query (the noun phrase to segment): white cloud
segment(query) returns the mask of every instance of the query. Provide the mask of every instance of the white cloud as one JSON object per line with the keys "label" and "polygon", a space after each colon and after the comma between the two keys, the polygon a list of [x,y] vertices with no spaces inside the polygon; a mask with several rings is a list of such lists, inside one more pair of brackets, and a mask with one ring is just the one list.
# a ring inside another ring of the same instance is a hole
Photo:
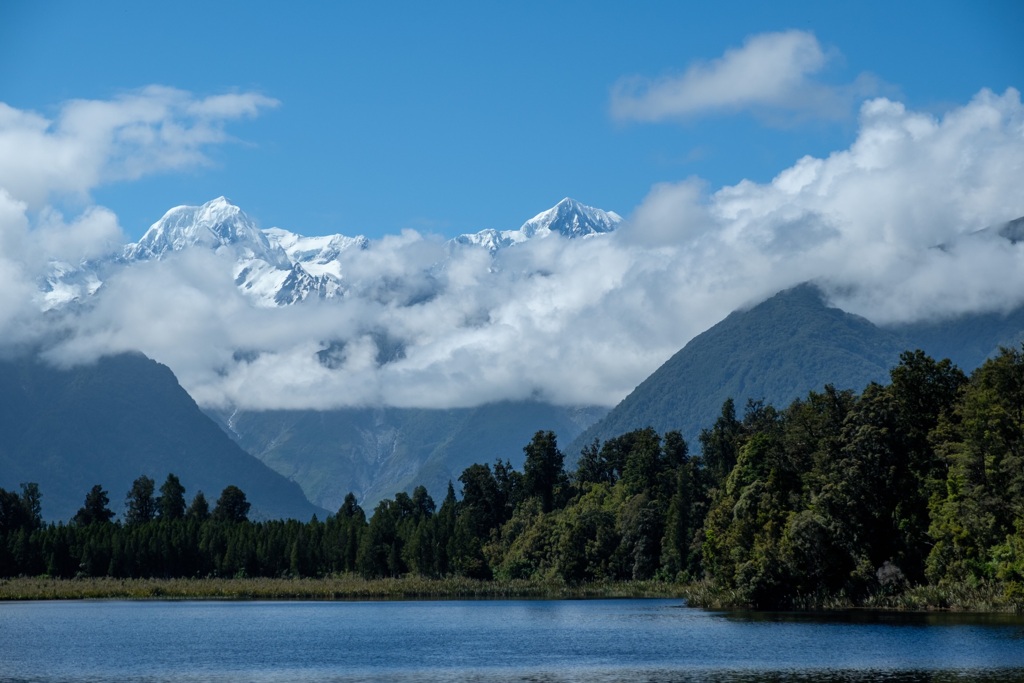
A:
{"label": "white cloud", "polygon": [[63,215],[50,207],[40,211],[34,226],[34,241],[40,262],[52,260],[56,260],[75,263],[83,259],[90,259],[106,255],[116,250],[124,241],[124,234],[119,225],[115,214],[104,207],[91,206],[87,208],[70,222],[66,222]]}
{"label": "white cloud", "polygon": [[[105,183],[206,163],[205,151],[212,145],[230,141],[223,127],[228,120],[256,114],[278,102],[255,93],[239,93],[200,98],[184,91],[152,85],[107,101],[75,100],[62,104],[52,120],[38,113],[20,110],[0,102],[0,322],[5,344],[35,343],[65,323],[78,331],[89,329],[89,318],[62,320],[56,314],[38,315],[43,296],[40,287],[56,261],[71,264],[109,254],[125,240],[115,214],[104,208],[90,205],[90,192]],[[69,221],[51,205],[63,197],[75,197],[82,208]],[[104,344],[94,343],[93,354],[101,352]]]}
{"label": "white cloud", "polygon": [[37,113],[18,110],[0,102],[0,185],[16,198],[27,203],[31,210],[38,210],[56,197],[71,196],[87,200],[91,190],[110,181],[136,179],[151,173],[180,169],[206,163],[205,148],[229,140],[223,124],[229,120],[252,115],[278,104],[276,100],[254,93],[227,94],[198,98],[185,91],[159,86],[150,86],[139,91],[124,94],[112,100],[74,100],[63,104],[53,121]]}
{"label": "white cloud", "polygon": [[[137,349],[170,366],[199,403],[254,408],[323,408],[348,405],[453,406],[535,396],[566,404],[616,403],[687,341],[734,310],[809,279],[827,286],[842,306],[878,322],[896,322],[976,310],[1002,310],[1024,302],[1024,247],[975,230],[1024,215],[1024,109],[1016,89],[999,94],[986,91],[942,116],[913,112],[893,100],[876,99],[862,105],[858,136],[850,147],[821,158],[804,157],[766,183],[743,182],[711,192],[699,178],[657,185],[614,236],[583,240],[542,239],[512,247],[492,261],[481,249],[456,249],[449,255],[441,241],[411,231],[372,242],[367,249],[344,251],[343,271],[350,290],[342,300],[273,308],[257,308],[234,286],[227,257],[199,251],[136,266],[111,276],[91,306],[46,318],[62,335],[49,357],[73,363],[118,350]],[[0,246],[21,253],[43,253],[40,244],[58,244],[69,231],[86,235],[71,251],[89,248],[115,235],[113,216],[99,210],[67,221],[54,215],[29,221],[24,203],[0,192]],[[26,262],[0,257],[0,325],[25,320],[40,328],[42,319],[26,305]],[[379,345],[398,351],[381,357]]]}
{"label": "white cloud", "polygon": [[614,118],[624,121],[658,121],[691,117],[714,112],[750,109],[765,112],[792,112],[830,118],[845,116],[856,99],[876,90],[878,84],[868,75],[861,75],[854,83],[842,86],[829,86],[812,79],[826,67],[832,55],[821,46],[813,34],[797,30],[753,35],[739,48],[727,50],[722,57],[707,63],[694,64],[681,74],[652,79],[638,76],[620,80],[612,87],[611,112]]}
{"label": "white cloud", "polygon": [[706,199],[707,185],[699,179],[692,178],[680,183],[664,183],[654,186],[622,230],[631,240],[652,246],[678,244],[692,240],[702,235],[713,227],[713,220],[708,211]]}
{"label": "white cloud", "polygon": [[[817,278],[846,293],[839,302],[875,321],[886,322],[962,312],[976,306],[979,287],[988,292],[987,309],[995,310],[1024,301],[1017,272],[998,267],[1020,257],[1018,249],[1001,240],[974,243],[963,237],[976,230],[1024,215],[1024,197],[1018,189],[1024,168],[1024,116],[1018,91],[1011,89],[1001,96],[984,90],[969,103],[940,118],[908,111],[902,105],[880,98],[862,106],[860,133],[852,146],[822,159],[804,158],[765,185],[746,182],[718,191],[711,199],[719,227],[714,246],[719,252],[743,254],[749,265],[771,263],[774,270],[793,273],[797,279]],[[946,253],[932,248],[952,242],[957,246]],[[975,277],[960,281],[965,272],[975,272]]]}
{"label": "white cloud", "polygon": [[33,300],[36,290],[19,256],[25,251],[28,238],[28,222],[25,212],[25,205],[13,199],[4,189],[0,187],[0,329],[4,330],[4,345],[12,344],[16,345],[22,341],[21,335],[26,332],[27,321],[34,318]]}

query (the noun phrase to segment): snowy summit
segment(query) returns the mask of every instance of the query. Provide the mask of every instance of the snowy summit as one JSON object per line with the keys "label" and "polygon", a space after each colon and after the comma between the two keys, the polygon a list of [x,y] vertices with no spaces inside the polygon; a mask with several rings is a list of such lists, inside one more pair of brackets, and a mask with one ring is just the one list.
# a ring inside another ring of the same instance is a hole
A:
{"label": "snowy summit", "polygon": [[[222,196],[199,206],[178,206],[171,209],[149,228],[138,242],[126,245],[108,259],[75,267],[57,262],[42,286],[41,296],[43,308],[55,308],[75,300],[83,301],[99,291],[105,277],[114,269],[136,262],[162,260],[192,249],[210,250],[233,264],[232,276],[240,290],[261,306],[282,306],[309,299],[330,299],[344,297],[352,283],[346,281],[345,265],[371,246],[364,236],[327,235],[307,237],[279,228],[260,229],[244,211]],[[457,237],[450,244],[484,247],[492,254],[505,247],[554,235],[570,239],[591,237],[615,230],[622,220],[618,214],[586,206],[567,197],[550,209],[536,215],[516,230],[486,230]]]}
{"label": "snowy summit", "polygon": [[481,246],[487,248],[492,254],[501,249],[535,238],[544,238],[554,233],[569,238],[585,238],[614,231],[623,220],[617,213],[587,206],[571,198],[564,198],[553,207],[538,214],[524,223],[518,230],[500,230],[488,229],[475,233],[459,235],[454,241],[460,244]]}
{"label": "snowy summit", "polygon": [[200,206],[178,206],[167,211],[161,219],[152,225],[137,243],[127,245],[123,252],[123,258],[129,261],[157,259],[170,252],[178,252],[190,247],[201,246],[217,252],[228,250],[239,259],[258,259],[281,268],[289,268],[290,264],[284,250],[272,244],[268,238],[242,210],[221,196]]}

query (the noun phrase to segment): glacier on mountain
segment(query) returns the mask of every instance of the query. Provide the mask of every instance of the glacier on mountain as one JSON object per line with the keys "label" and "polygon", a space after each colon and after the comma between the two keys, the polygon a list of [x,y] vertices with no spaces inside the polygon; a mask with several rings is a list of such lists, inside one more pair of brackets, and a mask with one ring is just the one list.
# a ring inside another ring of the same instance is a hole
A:
{"label": "glacier on mountain", "polygon": [[[365,236],[350,237],[338,234],[306,237],[277,227],[262,229],[241,209],[222,196],[199,206],[178,206],[169,210],[145,232],[138,242],[129,244],[107,258],[74,266],[63,262],[52,262],[50,273],[40,284],[40,307],[46,310],[60,307],[74,301],[83,302],[103,288],[103,279],[118,268],[138,262],[166,259],[186,250],[201,248],[223,257],[232,264],[234,282],[239,289],[259,306],[285,306],[309,299],[327,300],[343,297],[350,291],[343,262],[371,246]],[[587,206],[566,197],[553,207],[533,217],[516,230],[486,229],[476,233],[464,234],[449,241],[449,248],[483,247],[492,255],[505,248],[554,235],[570,239],[588,238],[614,231],[623,220],[618,214]],[[378,288],[387,284],[389,276],[383,273]],[[418,298],[429,297],[429,293],[422,291]]]}
{"label": "glacier on mountain", "polygon": [[266,234],[238,207],[230,203],[222,196],[200,206],[179,206],[167,211],[161,219],[152,225],[138,242],[124,246],[122,257],[125,261],[158,259],[169,253],[200,246],[210,249],[218,253],[228,253],[240,262],[259,260],[281,269],[290,268],[291,263],[285,251],[278,245],[273,245]]}

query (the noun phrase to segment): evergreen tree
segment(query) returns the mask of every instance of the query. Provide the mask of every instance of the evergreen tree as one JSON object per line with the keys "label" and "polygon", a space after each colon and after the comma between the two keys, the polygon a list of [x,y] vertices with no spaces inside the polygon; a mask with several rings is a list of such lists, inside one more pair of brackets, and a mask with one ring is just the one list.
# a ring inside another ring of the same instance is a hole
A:
{"label": "evergreen tree", "polygon": [[414,509],[414,513],[418,519],[425,518],[429,518],[434,512],[436,508],[435,503],[424,486],[420,485],[414,489],[411,499]]}
{"label": "evergreen tree", "polygon": [[229,484],[222,492],[216,503],[212,516],[214,520],[237,523],[248,521],[248,513],[251,507],[243,491],[236,486]]}
{"label": "evergreen tree", "polygon": [[13,491],[6,491],[0,487],[0,534],[11,533],[23,529],[30,532],[42,526],[41,509],[40,501],[41,495],[37,484],[33,483],[21,484],[22,492],[20,496]]}
{"label": "evergreen tree", "polygon": [[686,578],[697,578],[700,572],[699,535],[706,514],[707,496],[703,473],[699,466],[699,459],[688,455],[685,442],[677,431],[665,435],[666,460],[674,466],[669,470],[672,481],[665,522],[665,534],[662,541],[662,563],[667,577],[674,578],[681,575]]}
{"label": "evergreen tree", "polygon": [[458,502],[455,495],[453,483],[449,481],[445,497],[437,513],[432,520],[434,528],[435,549],[434,560],[434,574],[438,576],[446,576],[453,572],[454,566],[453,560],[455,527],[458,513]]}
{"label": "evergreen tree", "polygon": [[402,557],[402,541],[398,532],[398,524],[401,514],[400,505],[393,500],[386,499],[381,501],[375,509],[362,540],[357,561],[360,573],[366,578],[397,577],[405,573],[405,566]]}
{"label": "evergreen tree", "polygon": [[165,481],[160,488],[160,495],[156,501],[159,518],[165,520],[176,520],[184,518],[186,510],[186,504],[184,495],[185,489],[176,475],[169,473]]}
{"label": "evergreen tree", "polygon": [[497,459],[494,465],[493,474],[498,496],[494,508],[496,519],[496,525],[502,524],[512,516],[515,508],[521,501],[524,495],[524,479],[523,474],[515,471],[510,462]]}
{"label": "evergreen tree", "polygon": [[535,496],[540,499],[543,512],[549,512],[554,509],[556,501],[559,495],[568,491],[568,479],[564,471],[564,456],[558,448],[555,434],[550,431],[537,431],[529,445],[524,447],[525,456],[523,481],[525,495]]}
{"label": "evergreen tree", "polygon": [[355,572],[358,567],[357,560],[363,535],[367,524],[364,511],[358,504],[354,494],[349,492],[346,496],[334,520],[337,526],[337,538],[338,558],[336,570],[344,572]]}
{"label": "evergreen tree", "polygon": [[202,490],[195,494],[186,514],[187,518],[201,522],[207,520],[210,516],[209,504]]}
{"label": "evergreen tree", "polygon": [[647,492],[649,496],[654,497],[658,495],[659,481],[665,464],[662,458],[662,451],[659,434],[651,427],[631,432],[631,438],[622,474],[623,485],[627,496]]}
{"label": "evergreen tree", "polygon": [[709,485],[713,488],[722,488],[728,475],[736,464],[743,425],[736,418],[734,400],[730,398],[723,403],[720,416],[712,427],[701,431],[699,438],[704,466],[709,476]]}
{"label": "evergreen tree", "polygon": [[79,509],[73,519],[74,523],[80,526],[88,526],[94,524],[106,523],[111,521],[115,513],[109,509],[109,494],[98,484],[93,486],[86,495],[83,507]]}
{"label": "evergreen tree", "polygon": [[460,507],[460,516],[464,516],[470,532],[479,539],[487,539],[491,529],[495,528],[501,523],[504,507],[500,500],[500,490],[488,464],[473,464],[466,468],[458,479],[462,484],[462,503]]}
{"label": "evergreen tree", "polygon": [[20,502],[26,518],[24,526],[29,531],[41,528],[43,524],[41,501],[42,496],[38,484],[33,482],[29,482],[20,484],[21,491]]}
{"label": "evergreen tree", "polygon": [[154,520],[157,508],[154,496],[155,483],[153,479],[143,475],[137,478],[133,483],[131,488],[127,494],[125,504],[125,523],[129,525],[140,524]]}

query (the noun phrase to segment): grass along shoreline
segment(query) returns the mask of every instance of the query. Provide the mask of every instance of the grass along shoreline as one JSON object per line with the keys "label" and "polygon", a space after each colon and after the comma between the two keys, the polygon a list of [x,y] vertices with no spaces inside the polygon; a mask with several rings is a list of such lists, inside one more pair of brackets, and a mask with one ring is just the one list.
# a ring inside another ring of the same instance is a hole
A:
{"label": "grass along shoreline", "polygon": [[[850,611],[905,612],[1024,613],[1024,596],[998,582],[969,585],[964,583],[938,586],[934,585],[909,586],[901,592],[873,594],[862,600],[855,601],[844,595],[831,595],[822,597],[808,596],[798,601],[789,611],[807,612]],[[738,591],[722,588],[705,581],[680,587],[680,594],[692,606],[715,610],[746,609],[742,594]]]}
{"label": "grass along shoreline", "polygon": [[[124,579],[104,577],[67,579],[44,577],[20,577],[0,579],[0,601],[110,599],[139,600],[153,599],[182,600],[396,600],[419,599],[588,599],[611,598],[666,598],[684,600],[692,606],[710,609],[744,608],[738,595],[706,583],[684,584],[660,581],[627,581],[574,584],[540,580],[484,581],[460,577],[437,579],[414,576],[385,579],[365,579],[356,575],[339,575],[323,578],[187,578],[165,579],[150,578]],[[798,611],[833,611],[862,609],[884,611],[917,612],[947,611],[951,612],[1024,613],[1024,603],[997,584],[977,586],[917,586],[895,595],[875,596],[860,604],[834,596],[823,602],[810,600],[798,607]]]}
{"label": "grass along shoreline", "polygon": [[633,598],[639,597],[682,598],[684,587],[678,584],[653,581],[606,582],[571,585],[563,583],[525,580],[503,581],[485,581],[463,578],[434,579],[412,576],[395,579],[364,579],[358,576],[342,575],[323,578],[231,578],[123,579],[106,577],[65,579],[42,577],[20,577],[0,579],[0,601],[107,599],[184,599],[293,600],[391,600],[414,599],[513,599],[520,598],[553,599]]}

